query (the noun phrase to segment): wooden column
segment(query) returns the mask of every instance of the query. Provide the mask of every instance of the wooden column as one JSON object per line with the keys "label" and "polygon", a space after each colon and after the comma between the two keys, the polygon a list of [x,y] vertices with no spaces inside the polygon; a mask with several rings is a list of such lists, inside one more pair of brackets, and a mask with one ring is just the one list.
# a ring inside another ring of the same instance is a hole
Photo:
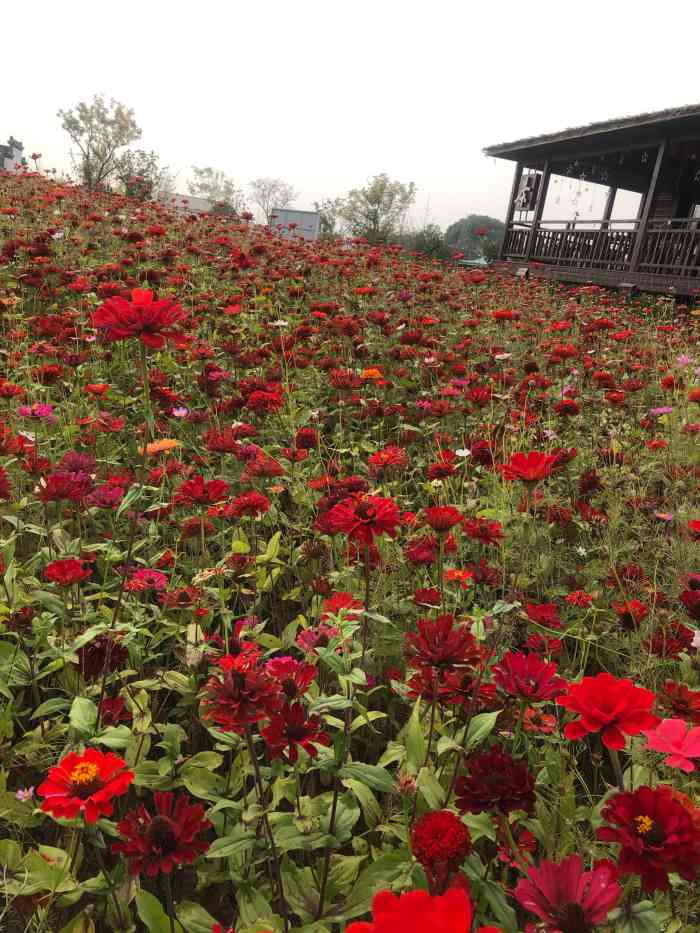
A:
{"label": "wooden column", "polygon": [[542,214],[547,194],[551,172],[549,159],[544,164],[543,170],[541,174],[539,189],[533,215],[532,226],[528,238],[525,259],[526,261],[530,259],[534,245],[537,228],[542,218]]}
{"label": "wooden column", "polygon": [[600,229],[607,229],[611,217],[617,192],[617,187],[609,187],[603,214],[603,222]]}
{"label": "wooden column", "polygon": [[659,145],[652,175],[648,189],[644,197],[643,206],[638,226],[633,250],[630,262],[630,272],[636,272],[639,265],[642,248],[646,234],[647,225],[654,199],[657,184],[667,145],[665,138]]}
{"label": "wooden column", "polygon": [[522,162],[518,162],[515,169],[512,187],[506,215],[504,235],[499,247],[497,260],[501,260],[503,257],[505,243],[508,236],[510,226],[514,217],[515,200],[517,196],[524,166]]}

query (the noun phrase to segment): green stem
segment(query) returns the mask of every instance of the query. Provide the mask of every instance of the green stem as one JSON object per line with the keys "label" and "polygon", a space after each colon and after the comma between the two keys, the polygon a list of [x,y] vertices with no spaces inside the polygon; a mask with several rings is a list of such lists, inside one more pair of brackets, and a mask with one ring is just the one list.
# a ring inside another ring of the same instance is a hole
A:
{"label": "green stem", "polygon": [[614,749],[608,748],[608,750],[617,782],[620,792],[625,792],[623,773],[618,751]]}

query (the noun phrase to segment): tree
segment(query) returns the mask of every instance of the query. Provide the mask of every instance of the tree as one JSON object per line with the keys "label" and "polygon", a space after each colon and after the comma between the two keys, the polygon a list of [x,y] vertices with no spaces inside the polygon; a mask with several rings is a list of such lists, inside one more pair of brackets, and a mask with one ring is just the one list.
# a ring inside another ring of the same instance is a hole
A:
{"label": "tree", "polygon": [[266,177],[253,180],[249,186],[253,202],[259,207],[266,224],[271,225],[274,208],[282,209],[288,207],[297,196],[293,186],[280,179]]}
{"label": "tree", "polygon": [[483,258],[489,260],[496,259],[499,244],[504,234],[504,225],[502,221],[485,215],[468,215],[448,227],[445,234],[446,242],[452,250],[462,252],[467,259],[476,259]]}
{"label": "tree", "polygon": [[124,187],[124,191],[128,196],[144,200],[172,196],[175,192],[175,179],[167,166],[161,166],[158,155],[153,151],[147,152],[143,150],[128,150],[119,157],[115,174]]}
{"label": "tree", "polygon": [[371,243],[381,243],[395,237],[401,232],[406,214],[415,199],[417,189],[413,182],[407,184],[390,180],[386,173],[372,177],[365,187],[351,190],[345,199],[340,215],[347,224],[351,235],[364,237]]}
{"label": "tree", "polygon": [[448,259],[453,252],[447,244],[441,228],[437,224],[429,223],[422,228],[403,235],[400,240],[409,250],[421,253],[432,258],[443,259]]}
{"label": "tree", "polygon": [[237,188],[233,179],[227,176],[223,171],[209,167],[198,168],[192,165],[192,171],[194,175],[194,180],[188,183],[188,190],[191,195],[200,197],[210,200],[216,205],[223,205],[226,210],[238,215],[246,209],[245,195],[243,191]]}
{"label": "tree", "polygon": [[82,184],[91,189],[105,186],[118,167],[118,150],[139,139],[142,133],[135,120],[134,111],[112,98],[108,105],[103,96],[95,94],[92,103],[80,102],[74,109],[58,111],[62,127],[69,135],[78,152],[71,152],[72,162]]}
{"label": "tree", "polygon": [[339,228],[342,221],[341,215],[345,203],[343,199],[339,198],[326,198],[319,202],[314,202],[314,207],[319,216],[319,234],[321,238],[333,238],[341,232]]}

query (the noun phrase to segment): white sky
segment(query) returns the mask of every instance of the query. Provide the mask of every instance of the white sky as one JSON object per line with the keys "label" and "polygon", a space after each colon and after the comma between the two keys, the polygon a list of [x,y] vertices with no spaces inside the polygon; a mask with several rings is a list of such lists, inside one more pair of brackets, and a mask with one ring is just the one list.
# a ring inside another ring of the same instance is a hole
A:
{"label": "white sky", "polygon": [[[4,0],[1,16],[0,141],[12,133],[25,144],[25,153],[43,152],[42,167],[68,167],[68,142],[55,113],[99,92],[132,106],[144,135],[136,147],[155,150],[178,176],[178,190],[185,192],[190,164],[223,168],[241,186],[254,177],[270,175],[288,180],[301,193],[294,206],[309,209],[315,199],[343,194],[380,171],[419,187],[412,223],[430,220],[445,226],[470,212],[503,216],[512,176],[512,163],[483,157],[483,146],[598,120],[700,101],[697,37],[700,33],[700,5],[693,0],[588,0],[587,4],[558,2],[515,3],[510,0],[351,0],[200,0],[196,2],[36,0],[29,4]],[[584,217],[590,208],[587,195],[579,208]]]}

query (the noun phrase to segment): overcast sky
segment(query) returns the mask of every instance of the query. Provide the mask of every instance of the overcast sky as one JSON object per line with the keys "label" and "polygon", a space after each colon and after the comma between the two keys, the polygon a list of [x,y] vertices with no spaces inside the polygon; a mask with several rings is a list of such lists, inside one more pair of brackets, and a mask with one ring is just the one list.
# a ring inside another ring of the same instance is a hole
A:
{"label": "overcast sky", "polygon": [[[444,226],[471,212],[504,217],[513,164],[483,157],[482,146],[598,120],[700,101],[700,72],[697,55],[700,6],[692,0],[668,0],[660,5],[641,0],[590,0],[584,5],[559,2],[516,3],[509,0],[355,0],[341,3],[337,0],[200,0],[196,2],[36,0],[30,4],[5,0],[0,18],[2,41],[0,88],[0,141],[12,134],[25,143],[25,153],[43,152],[42,167],[67,167],[69,146],[55,113],[99,92],[132,106],[144,134],[137,147],[155,150],[178,176],[178,190],[185,191],[191,164],[221,167],[242,186],[255,177],[273,175],[291,182],[299,192],[295,207],[311,208],[314,200],[339,195],[381,172],[419,186],[412,222],[434,221]],[[587,193],[579,209],[584,215],[591,207]]]}

